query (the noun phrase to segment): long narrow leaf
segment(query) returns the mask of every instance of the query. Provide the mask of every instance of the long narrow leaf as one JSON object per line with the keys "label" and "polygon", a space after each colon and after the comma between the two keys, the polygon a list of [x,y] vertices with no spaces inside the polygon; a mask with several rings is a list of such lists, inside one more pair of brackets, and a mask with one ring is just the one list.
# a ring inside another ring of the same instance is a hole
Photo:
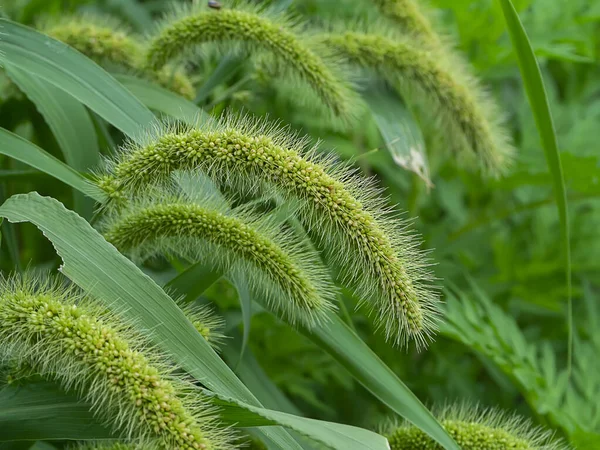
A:
{"label": "long narrow leaf", "polygon": [[76,98],[132,138],[137,138],[141,130],[155,120],[153,114],[109,74],[91,60],[65,44],[25,26],[6,19],[0,19],[0,61],[10,63],[26,72],[44,79]]}
{"label": "long narrow leaf", "polygon": [[299,417],[291,414],[244,405],[240,408],[241,404],[233,399],[227,399],[223,396],[219,396],[219,401],[215,402],[222,407],[221,417],[239,427],[255,427],[282,424],[299,433],[331,448],[343,450],[385,450],[389,449],[389,444],[384,437],[373,432],[360,428],[347,425],[321,421]]}
{"label": "long narrow leaf", "polygon": [[567,196],[557,139],[545,87],[543,81],[541,71],[529,39],[511,0],[500,0],[513,46],[516,53],[521,74],[536,124],[548,166],[553,178],[553,185],[560,221],[568,295],[568,324],[569,332],[568,355],[568,366],[570,371],[572,358],[573,338],[572,307],[572,295],[570,235],[568,216]]}
{"label": "long narrow leaf", "polygon": [[336,314],[330,314],[328,323],[311,331],[302,330],[304,334],[325,349],[355,377],[360,383],[392,410],[412,423],[430,436],[447,450],[461,450],[458,446],[430,412],[412,392],[346,324]]}
{"label": "long narrow leaf", "polygon": [[82,175],[64,163],[35,145],[23,138],[0,127],[0,153],[20,161],[30,166],[48,174],[92,198],[98,201],[102,201],[104,195],[102,191],[83,177]]}
{"label": "long narrow leaf", "polygon": [[[327,325],[309,330],[301,328],[301,331],[346,368],[364,387],[393,411],[416,425],[438,442],[447,450],[461,450],[458,446],[430,412],[410,390],[348,326],[342,322],[338,316],[331,314]],[[185,295],[186,290],[193,287],[193,273],[210,270],[198,262],[169,283],[169,287],[175,291],[177,295]],[[185,278],[187,283],[179,283],[175,280]],[[260,390],[253,389],[256,396],[260,395]],[[241,371],[240,375],[243,380],[245,374]],[[238,370],[244,370],[244,366],[239,366]],[[269,305],[261,304],[264,308]],[[186,275],[189,270],[190,274]]]}

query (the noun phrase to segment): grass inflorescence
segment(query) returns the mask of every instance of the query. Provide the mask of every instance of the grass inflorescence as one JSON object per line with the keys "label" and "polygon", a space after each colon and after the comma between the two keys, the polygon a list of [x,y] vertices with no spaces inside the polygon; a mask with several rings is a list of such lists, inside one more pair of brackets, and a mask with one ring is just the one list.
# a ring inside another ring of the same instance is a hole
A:
{"label": "grass inflorescence", "polygon": [[330,58],[325,54],[310,46],[308,40],[302,38],[299,27],[282,14],[273,14],[266,10],[244,5],[234,9],[224,8],[219,10],[205,9],[192,4],[192,7],[184,8],[173,13],[150,39],[146,57],[148,66],[154,70],[158,70],[170,61],[190,54],[191,50],[203,44],[243,52],[248,55],[262,57],[262,63],[275,66],[278,73],[289,76],[291,80],[298,80],[309,86],[326,108],[336,116],[344,119],[353,117],[356,98],[351,86],[346,80],[335,59]]}
{"label": "grass inflorescence", "polygon": [[55,380],[65,389],[74,391],[91,404],[94,412],[125,438],[166,449],[213,449],[228,448],[228,432],[218,427],[213,410],[204,403],[200,394],[191,384],[173,374],[159,355],[143,344],[144,340],[108,312],[96,306],[75,289],[62,287],[48,280],[14,279],[0,281],[0,357],[28,364],[43,377]]}
{"label": "grass inflorescence", "polygon": [[109,215],[103,227],[106,239],[122,251],[129,253],[136,259],[144,260],[154,255],[167,253],[178,255],[196,261],[201,260],[217,266],[229,274],[246,274],[253,289],[266,299],[276,310],[285,315],[293,323],[299,321],[308,326],[321,321],[328,310],[332,309],[336,291],[318,257],[304,248],[291,233],[281,230],[247,211],[230,211],[207,198],[200,204],[183,197],[173,198],[159,196],[146,198],[119,209]]}
{"label": "grass inflorescence", "polygon": [[400,27],[402,31],[418,39],[433,48],[438,48],[441,44],[441,40],[439,35],[434,28],[427,14],[416,0],[373,0],[373,2],[378,8],[382,14]]}
{"label": "grass inflorescence", "polygon": [[398,344],[406,343],[410,338],[422,345],[434,328],[437,296],[428,284],[427,262],[417,249],[418,245],[400,220],[391,214],[379,192],[370,182],[357,176],[349,169],[317,155],[315,149],[306,149],[306,143],[277,128],[243,119],[225,119],[219,123],[193,128],[170,127],[160,128],[143,143],[131,143],[115,160],[109,163],[107,172],[98,178],[98,183],[113,201],[127,199],[127,192],[138,192],[154,182],[167,181],[174,170],[204,170],[218,182],[231,184],[240,191],[250,191],[265,183],[277,189],[284,197],[300,200],[302,205],[297,213],[309,230],[319,239],[331,262],[342,270],[340,279],[354,287],[361,298],[369,301],[377,312],[378,320],[389,339]]}
{"label": "grass inflorescence", "polygon": [[[462,406],[446,408],[439,416],[440,422],[463,450],[569,450],[561,442],[553,440],[552,433],[532,425],[529,421],[514,415],[503,413],[493,409]],[[398,427],[394,427],[386,434],[392,450],[443,450],[442,446],[437,443],[421,430],[409,423]]]}
{"label": "grass inflorescence", "polygon": [[140,39],[131,34],[122,24],[110,17],[87,14],[76,16],[67,16],[60,19],[47,20],[40,24],[40,28],[48,35],[69,45],[85,55],[98,64],[110,68],[122,69],[127,72],[141,75],[187,98],[193,98],[195,90],[191,81],[181,68],[165,67],[158,70],[147,70],[143,65],[144,47]]}
{"label": "grass inflorescence", "polygon": [[404,99],[432,124],[440,142],[454,152],[478,163],[484,173],[494,175],[504,172],[510,163],[513,150],[503,125],[503,117],[494,101],[479,85],[478,81],[469,74],[469,70],[455,57],[441,57],[438,52],[427,49],[412,40],[386,33],[383,26],[379,32],[373,32],[368,29],[359,31],[345,30],[319,35],[318,41],[333,48],[355,65],[371,70],[394,86],[398,88]]}

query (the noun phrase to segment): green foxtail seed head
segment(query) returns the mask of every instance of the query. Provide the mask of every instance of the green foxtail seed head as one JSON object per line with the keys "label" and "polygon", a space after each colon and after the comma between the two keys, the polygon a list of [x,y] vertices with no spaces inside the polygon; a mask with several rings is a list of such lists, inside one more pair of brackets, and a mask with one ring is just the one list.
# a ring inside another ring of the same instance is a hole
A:
{"label": "green foxtail seed head", "polygon": [[[519,417],[499,412],[495,410],[459,406],[446,409],[439,417],[440,422],[463,450],[569,450],[563,444],[552,439],[552,433],[533,426],[530,422]],[[443,448],[421,430],[411,424],[405,424],[399,427],[395,426],[386,433],[391,450],[443,450]]]}
{"label": "green foxtail seed head", "polygon": [[416,0],[373,0],[374,3],[385,17],[389,19],[394,23],[400,26],[401,30],[433,48],[439,48],[441,44],[440,36],[436,32],[426,14]]}
{"label": "green foxtail seed head", "polygon": [[182,56],[203,43],[215,47],[239,51],[251,55],[259,55],[277,66],[277,72],[290,75],[292,79],[301,81],[310,87],[316,93],[316,97],[336,116],[343,118],[353,117],[356,95],[343,76],[335,61],[308,45],[292,22],[286,16],[270,14],[264,9],[260,10],[247,5],[240,9],[223,9],[218,10],[202,8],[196,3],[189,7],[175,12],[152,37],[148,45],[147,64],[156,71],[174,58]]}
{"label": "green foxtail seed head", "polygon": [[142,338],[103,309],[95,306],[77,291],[61,287],[47,280],[13,280],[0,281],[0,358],[28,363],[43,377],[55,380],[65,389],[74,391],[93,406],[94,413],[109,424],[125,438],[148,443],[166,449],[206,450],[228,448],[228,431],[217,426],[212,409],[203,403],[199,391],[191,384],[171,373],[158,354],[145,345]]}
{"label": "green foxtail seed head", "polygon": [[133,36],[117,21],[109,17],[99,17],[87,14],[80,16],[68,16],[57,20],[53,18],[39,25],[41,29],[48,35],[69,45],[85,55],[100,65],[121,68],[127,71],[140,74],[181,95],[189,99],[194,97],[195,90],[191,82],[182,70],[178,68],[166,67],[156,71],[145,70],[142,63],[144,51],[141,43]]}
{"label": "green foxtail seed head", "polygon": [[249,120],[231,118],[193,128],[169,127],[159,128],[142,143],[131,142],[108,166],[106,174],[99,177],[98,184],[112,199],[123,199],[127,192],[139,192],[152,183],[167,181],[174,170],[203,170],[218,183],[229,183],[236,191],[247,193],[266,185],[277,190],[284,198],[300,200],[301,206],[297,213],[309,231],[317,237],[330,262],[341,269],[341,281],[355,288],[360,299],[368,301],[377,312],[379,325],[383,327],[388,338],[398,345],[414,339],[418,345],[425,343],[435,326],[438,295],[429,285],[430,279],[426,260],[417,248],[418,244],[401,221],[390,212],[379,192],[370,182],[357,176],[350,169],[318,156],[316,148],[308,149],[306,143],[283,130]]}
{"label": "green foxtail seed head", "polygon": [[470,75],[468,68],[455,58],[442,58],[412,41],[398,37],[359,31],[341,31],[318,36],[317,40],[343,54],[351,63],[373,71],[399,89],[404,99],[432,123],[441,145],[448,147],[456,153],[476,161],[484,173],[495,175],[504,171],[510,163],[513,150],[503,126],[503,117],[495,103],[479,85],[478,81]]}
{"label": "green foxtail seed head", "polygon": [[266,299],[273,308],[294,322],[299,321],[308,326],[321,321],[327,311],[333,308],[332,302],[336,291],[318,257],[304,248],[290,232],[284,232],[244,210],[229,210],[209,198],[197,203],[184,197],[158,195],[132,202],[125,207],[111,211],[102,226],[105,238],[120,250],[131,254],[134,259],[143,260],[158,254],[175,254],[194,261],[200,260],[216,266],[230,274],[245,274],[253,290]]}

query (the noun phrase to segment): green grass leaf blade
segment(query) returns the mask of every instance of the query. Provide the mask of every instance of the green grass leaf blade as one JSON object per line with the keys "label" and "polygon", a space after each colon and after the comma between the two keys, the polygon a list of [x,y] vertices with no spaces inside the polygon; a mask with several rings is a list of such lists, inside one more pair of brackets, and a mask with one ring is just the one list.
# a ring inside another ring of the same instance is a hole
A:
{"label": "green grass leaf blade", "polygon": [[223,396],[219,396],[219,401],[215,402],[222,407],[221,418],[239,427],[246,427],[265,426],[281,424],[332,449],[341,450],[389,450],[389,445],[386,438],[371,431],[364,429],[347,425],[299,417],[291,414],[244,405],[241,409],[239,403],[233,399],[228,399]]}
{"label": "green grass leaf blade", "polygon": [[0,153],[15,159],[50,175],[95,200],[100,201],[104,198],[103,192],[75,170],[37,146],[15,134],[0,127]]}
{"label": "green grass leaf blade", "polygon": [[6,19],[0,19],[0,27],[2,34],[0,40],[0,61],[9,63],[32,75],[42,78],[71,95],[129,136],[133,138],[137,137],[141,129],[148,126],[155,120],[154,115],[110,75],[96,64],[75,50],[63,43],[53,39],[30,28]]}
{"label": "green grass leaf blade", "polygon": [[[393,411],[416,425],[438,442],[447,450],[461,450],[429,411],[411,391],[347,325],[336,314],[329,314],[330,323],[325,326],[315,328],[311,330],[301,329],[301,331],[341,364],[369,391]],[[193,287],[194,273],[198,271],[208,271],[207,267],[197,263],[167,284],[172,289],[179,295],[185,295],[187,289]],[[183,276],[190,282],[185,284],[174,281]],[[231,350],[226,350],[228,359],[232,360]],[[242,363],[237,370],[246,370]],[[259,397],[260,391],[252,391]],[[264,307],[268,306],[263,303],[256,299]],[[244,379],[244,371],[239,374]],[[186,272],[190,272],[189,276],[185,276]],[[268,405],[274,409],[276,405]]]}
{"label": "green grass leaf blade", "polygon": [[[85,107],[78,101],[60,89],[49,83],[9,64],[5,64],[5,70],[10,77],[29,98],[34,103],[53,133],[62,151],[67,164],[78,171],[87,171],[100,163],[100,151],[98,146],[96,132],[92,121]],[[76,210],[89,219],[93,215],[94,202],[78,193],[75,193]]]}
{"label": "green grass leaf blade", "polygon": [[316,327],[312,331],[302,330],[305,335],[314,341],[331,355],[341,364],[369,391],[393,411],[411,422],[436,441],[447,450],[461,450],[431,413],[412,392],[346,324],[336,314],[330,314],[329,323],[321,327]]}
{"label": "green grass leaf blade", "polygon": [[116,79],[146,106],[151,109],[168,115],[191,125],[206,122],[213,119],[206,112],[191,102],[165,89],[150,82],[128,75],[115,75]]}
{"label": "green grass leaf blade", "polygon": [[103,439],[113,437],[109,429],[99,423],[93,416],[88,405],[77,398],[59,389],[57,385],[50,383],[29,383],[22,386],[9,385],[0,390],[0,441],[72,439]]}
{"label": "green grass leaf blade", "polygon": [[556,134],[548,99],[541,72],[530,41],[511,0],[500,0],[512,43],[517,56],[519,67],[538,131],[549,169],[552,175],[554,194],[556,199],[560,222],[567,284],[568,300],[568,326],[569,330],[568,349],[568,360],[569,372],[571,367],[573,340],[572,305],[572,288],[570,235],[566,189]]}

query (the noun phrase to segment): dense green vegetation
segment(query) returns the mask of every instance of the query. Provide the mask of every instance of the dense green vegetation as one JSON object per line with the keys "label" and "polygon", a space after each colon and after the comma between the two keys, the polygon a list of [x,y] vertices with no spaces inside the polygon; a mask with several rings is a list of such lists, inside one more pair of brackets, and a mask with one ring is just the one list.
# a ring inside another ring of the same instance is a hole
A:
{"label": "dense green vegetation", "polygon": [[128,0],[9,0],[0,7],[0,437],[0,449],[222,449],[237,448],[418,450],[600,449],[600,265],[600,158],[597,129],[600,122],[600,1],[489,0],[312,0],[176,1]]}

